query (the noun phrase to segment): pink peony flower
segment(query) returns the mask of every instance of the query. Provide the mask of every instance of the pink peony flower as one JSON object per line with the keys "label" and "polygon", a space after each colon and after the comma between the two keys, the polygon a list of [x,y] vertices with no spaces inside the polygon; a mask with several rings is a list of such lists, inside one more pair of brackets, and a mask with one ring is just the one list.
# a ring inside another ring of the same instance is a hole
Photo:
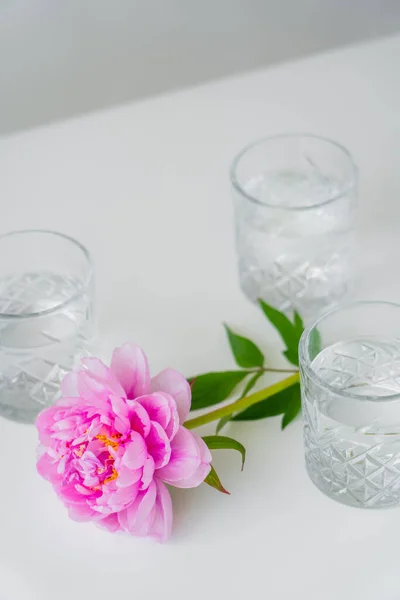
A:
{"label": "pink peony flower", "polygon": [[39,474],[52,483],[54,489],[68,509],[70,517],[81,522],[92,520],[111,531],[122,530],[138,536],[151,536],[163,541],[169,537],[172,524],[172,507],[170,495],[165,483],[176,487],[187,488],[199,486],[210,471],[211,454],[201,438],[183,427],[191,402],[191,388],[181,373],[168,368],[151,380],[146,356],[140,348],[130,343],[114,350],[110,369],[97,358],[82,359],[80,368],[66,376],[61,385],[62,398],[38,416],[36,423],[43,452],[37,464]]}

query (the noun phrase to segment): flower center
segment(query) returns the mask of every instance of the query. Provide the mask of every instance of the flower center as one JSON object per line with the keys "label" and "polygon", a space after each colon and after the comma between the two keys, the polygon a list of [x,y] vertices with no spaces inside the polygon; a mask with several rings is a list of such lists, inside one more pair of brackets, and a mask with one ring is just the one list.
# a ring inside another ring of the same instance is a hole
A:
{"label": "flower center", "polygon": [[79,447],[74,449],[73,451],[76,457],[81,458],[83,454],[86,449],[86,445],[88,444],[81,444]]}
{"label": "flower center", "polygon": [[114,467],[112,467],[112,474],[105,479],[104,478],[103,484],[107,484],[117,479],[118,475],[118,474]]}
{"label": "flower center", "polygon": [[[106,435],[100,434],[96,436],[96,439],[103,443],[105,447],[110,447],[116,450],[119,446],[119,442],[115,440],[119,440],[121,438],[121,434],[117,433],[112,435],[108,438]],[[118,478],[118,473],[114,467],[114,459],[110,453],[106,461],[106,466],[102,469],[99,470],[99,472],[103,472],[107,470],[110,466],[113,472],[109,475],[103,480],[102,485],[108,484]]]}
{"label": "flower center", "polygon": [[[100,435],[95,436],[98,440],[102,442],[106,446],[111,446],[114,450],[118,448],[119,447],[119,443],[118,442],[108,438],[106,435],[98,434]],[[119,439],[121,436],[121,434],[115,434],[110,437],[113,438]]]}

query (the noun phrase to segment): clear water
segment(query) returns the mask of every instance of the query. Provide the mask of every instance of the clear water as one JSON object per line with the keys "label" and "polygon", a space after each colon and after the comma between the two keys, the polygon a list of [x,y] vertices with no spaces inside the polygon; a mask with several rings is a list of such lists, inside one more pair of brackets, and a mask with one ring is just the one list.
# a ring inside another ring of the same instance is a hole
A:
{"label": "clear water", "polygon": [[310,210],[280,210],[281,206],[296,208],[316,205],[339,193],[341,188],[340,183],[317,172],[304,174],[297,172],[265,173],[248,181],[245,188],[248,193],[277,208],[270,209],[248,202],[237,205],[237,239],[241,287],[251,300],[255,301],[260,298],[284,311],[296,310],[306,317],[314,317],[346,295],[350,287],[352,236],[352,218],[341,202],[317,207]]}
{"label": "clear water", "polygon": [[[25,316],[25,318],[0,318],[0,414],[14,420],[25,422],[32,422],[40,410],[54,401],[59,391],[59,384],[65,374],[71,369],[78,358],[87,353],[88,344],[92,336],[92,311],[91,300],[79,281],[58,273],[40,271],[19,274],[15,276],[0,279],[0,313],[18,316]],[[40,316],[28,316],[34,313],[40,313],[58,306],[61,308]],[[64,307],[59,305],[68,301]]]}
{"label": "clear water", "polygon": [[350,341],[340,342],[325,349],[313,360],[312,367],[319,377],[339,391],[345,391],[352,394],[355,398],[345,398],[321,388],[306,380],[303,389],[303,410],[307,468],[311,478],[318,487],[328,495],[346,504],[371,508],[396,505],[400,503],[400,401],[396,399],[388,401],[387,397],[400,392],[400,340],[355,339]]}

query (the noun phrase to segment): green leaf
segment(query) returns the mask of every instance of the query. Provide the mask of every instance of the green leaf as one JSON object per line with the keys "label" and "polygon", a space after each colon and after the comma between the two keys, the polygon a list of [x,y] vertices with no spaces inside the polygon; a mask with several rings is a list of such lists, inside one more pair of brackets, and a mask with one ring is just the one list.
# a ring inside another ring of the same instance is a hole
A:
{"label": "green leaf", "polygon": [[212,436],[204,436],[203,439],[209,449],[232,449],[236,450],[240,452],[242,456],[242,471],[244,466],[246,454],[245,447],[241,443],[234,439],[229,437],[223,436],[216,435]]}
{"label": "green leaf", "polygon": [[283,354],[291,364],[292,364],[298,367],[299,363],[298,349],[288,349],[284,351],[283,350]]}
{"label": "green leaf", "polygon": [[226,371],[224,372],[218,372],[203,374],[193,378],[192,391],[192,400],[191,409],[195,410],[220,403],[228,397],[234,389],[249,373],[245,371]]}
{"label": "green leaf", "polygon": [[294,324],[296,329],[300,335],[300,337],[304,329],[304,325],[303,321],[301,317],[297,311],[294,311]]}
{"label": "green leaf", "polygon": [[240,398],[244,398],[252,389],[260,377],[262,377],[264,373],[263,371],[259,371],[254,375],[250,378],[245,387],[242,394],[241,394]]}
{"label": "green leaf", "polygon": [[231,329],[226,325],[224,325],[226,330],[231,349],[236,362],[240,367],[244,368],[261,367],[264,363],[264,357],[259,349],[251,340],[233,333]]}
{"label": "green leaf", "polygon": [[274,395],[251,406],[244,411],[232,417],[232,421],[237,421],[256,420],[279,415],[284,414],[289,410],[289,406],[293,395],[297,393],[298,397],[300,393],[300,387],[299,382],[290,387],[283,390]]}
{"label": "green leaf", "polygon": [[320,352],[322,348],[322,343],[321,336],[318,330],[318,329],[315,328],[311,330],[309,338],[309,351],[310,359],[313,360]]}
{"label": "green leaf", "polygon": [[297,329],[285,314],[270,306],[260,299],[259,302],[264,313],[269,320],[276,329],[282,338],[288,349],[294,348],[298,345],[299,337]]}
{"label": "green leaf", "polygon": [[286,346],[286,350],[282,353],[287,357],[288,361],[297,366],[299,364],[298,355],[298,347],[300,338],[304,327],[303,322],[300,316],[296,311],[294,314],[294,323],[291,322],[286,316],[278,310],[266,304],[263,300],[259,299],[260,306],[266,316],[279,333]]}
{"label": "green leaf", "polygon": [[222,493],[224,493],[229,495],[230,493],[225,489],[220,480],[213,466],[211,464],[211,470],[210,472],[205,479],[204,482]]}
{"label": "green leaf", "polygon": [[296,417],[299,413],[301,409],[301,400],[300,387],[297,389],[289,388],[291,391],[291,397],[288,403],[287,409],[284,414],[282,420],[281,426],[282,430],[286,428],[288,424],[292,422]]}
{"label": "green leaf", "polygon": [[232,418],[232,415],[227,415],[219,420],[216,427],[216,434],[218,434],[226,424],[230,422]]}
{"label": "green leaf", "polygon": [[[240,398],[244,398],[254,386],[258,379],[263,376],[264,372],[259,370],[254,376],[250,378],[243,391]],[[216,435],[220,432],[224,426],[232,420],[232,415],[228,415],[228,416],[221,418],[216,427]]]}

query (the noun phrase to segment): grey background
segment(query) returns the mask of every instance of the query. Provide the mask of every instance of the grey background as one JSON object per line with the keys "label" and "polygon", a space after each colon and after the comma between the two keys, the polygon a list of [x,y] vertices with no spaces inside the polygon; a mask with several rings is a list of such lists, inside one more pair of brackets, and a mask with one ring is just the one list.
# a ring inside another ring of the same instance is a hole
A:
{"label": "grey background", "polygon": [[192,84],[229,74],[298,57],[337,46],[392,33],[400,30],[400,0],[117,0],[0,0],[0,134],[6,133]]}

